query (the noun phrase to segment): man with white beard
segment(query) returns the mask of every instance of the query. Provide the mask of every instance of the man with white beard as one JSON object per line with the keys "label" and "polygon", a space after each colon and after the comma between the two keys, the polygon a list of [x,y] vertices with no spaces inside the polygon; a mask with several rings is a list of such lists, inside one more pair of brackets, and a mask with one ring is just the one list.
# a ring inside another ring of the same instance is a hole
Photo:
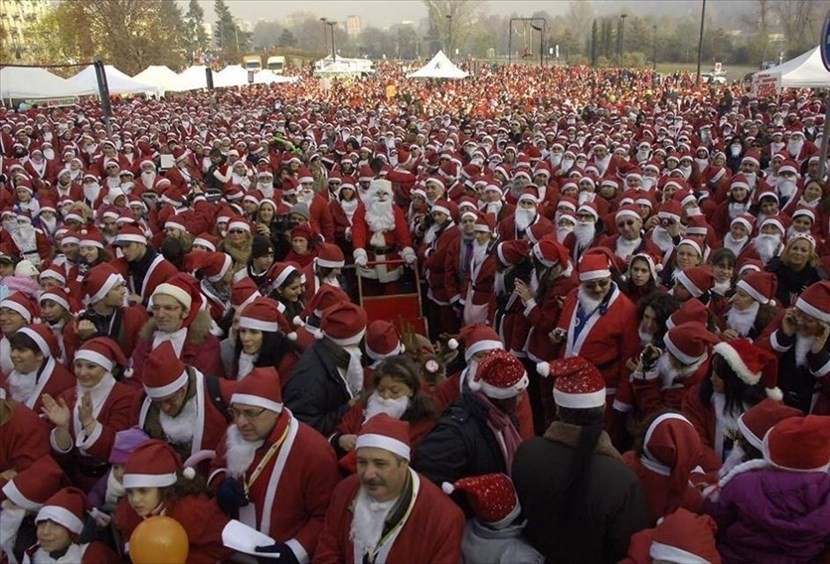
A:
{"label": "man with white beard", "polygon": [[781,219],[776,216],[765,218],[761,223],[759,233],[753,240],[753,248],[764,265],[765,265],[774,257],[779,255],[783,245],[783,238],[786,231]]}
{"label": "man with white beard", "polygon": [[335,488],[315,556],[316,562],[460,562],[464,515],[457,505],[434,484],[410,468],[411,452],[408,423],[380,413],[366,422],[356,440],[357,472],[345,479]]}
{"label": "man with white beard", "polygon": [[817,146],[812,142],[806,140],[803,130],[797,128],[790,130],[787,144],[786,153],[790,159],[796,161],[800,167],[807,160],[813,156],[818,155],[819,151]]}
{"label": "man with white beard", "polygon": [[750,248],[749,246],[750,240],[749,235],[752,231],[754,227],[755,219],[751,214],[741,214],[730,221],[730,230],[724,235],[723,242],[723,247],[732,251],[736,257],[740,257],[743,251]]}
{"label": "man with white beard", "polygon": [[158,183],[163,177],[157,174],[154,160],[147,158],[140,161],[140,174],[136,181],[136,191],[139,193],[146,191],[162,192],[158,188]]}
{"label": "man with white beard", "polygon": [[565,238],[563,245],[568,248],[571,257],[573,261],[578,261],[581,256],[590,248],[595,245],[597,232],[597,224],[599,217],[595,204],[588,202],[579,206],[576,216],[576,223],[572,233]]}
{"label": "man with white beard", "polygon": [[[416,256],[412,246],[411,234],[403,211],[392,202],[392,183],[382,178],[371,181],[371,198],[367,200],[365,206],[358,206],[352,220],[352,243],[354,247],[353,254],[358,273],[369,284],[367,290],[376,293],[386,292],[395,293],[397,289],[396,283],[402,274],[402,268],[399,262],[402,258],[409,266],[415,262]],[[369,261],[380,263],[367,268]],[[382,263],[396,261],[388,266]]]}
{"label": "man with white beard", "polygon": [[269,199],[273,198],[274,194],[273,173],[269,170],[261,170],[257,175],[257,181],[256,188],[262,193],[264,197]]}
{"label": "man with white beard", "polygon": [[220,441],[211,467],[210,484],[215,491],[218,504],[225,513],[275,540],[275,544],[257,548],[264,553],[280,552],[279,562],[307,563],[315,551],[331,495],[339,479],[335,454],[323,437],[284,408],[279,377],[272,367],[254,369],[239,385],[230,402],[233,421]]}
{"label": "man with white beard", "polygon": [[737,282],[735,292],[730,299],[731,305],[725,315],[725,330],[721,333],[721,337],[728,340],[744,337],[754,340],[760,335],[776,315],[776,311],[774,298],[778,283],[776,275],[771,272],[757,271],[745,275]]}
{"label": "man with white beard", "polygon": [[778,385],[783,392],[784,402],[805,412],[821,414],[830,412],[830,355],[827,344],[830,325],[830,281],[820,281],[808,287],[798,298],[794,306],[783,311],[771,322],[756,342],[759,346],[769,349],[778,356]]}
{"label": "man with white beard", "polygon": [[318,194],[314,191],[314,179],[309,170],[305,167],[301,167],[298,172],[298,179],[297,202],[301,202],[307,204],[309,208],[309,222],[313,230],[322,236],[328,242],[334,242],[334,224],[328,202],[325,197]]}
{"label": "man with white beard", "polygon": [[35,267],[39,267],[42,263],[49,259],[52,253],[48,240],[44,232],[33,225],[32,220],[28,215],[18,214],[16,220],[16,226],[4,220],[3,225],[4,229],[9,230],[14,249],[22,260],[29,260]]}
{"label": "man with white beard", "polygon": [[598,246],[613,250],[614,254],[627,263],[632,255],[644,252],[652,256],[660,255],[660,250],[654,243],[643,237],[642,227],[643,223],[637,206],[630,204],[619,208],[615,215],[617,234],[605,237],[599,240]]}
{"label": "man with white beard", "polygon": [[495,257],[488,252],[495,238],[495,222],[492,216],[488,214],[480,214],[475,222],[473,251],[469,269],[469,276],[464,301],[464,308],[462,316],[463,324],[466,326],[484,322],[486,318],[495,275]]}
{"label": "man with white beard", "polygon": [[575,213],[571,211],[567,211],[565,212],[557,212],[558,216],[556,227],[556,233],[557,241],[564,244],[564,242],[573,231],[575,227],[577,220]]}
{"label": "man with white beard", "polygon": [[499,239],[502,241],[507,241],[525,238],[528,230],[532,225],[539,224],[545,224],[545,231],[553,231],[553,226],[548,219],[539,214],[538,209],[539,203],[533,189],[525,189],[519,197],[515,211],[514,216],[499,222],[498,227]]}

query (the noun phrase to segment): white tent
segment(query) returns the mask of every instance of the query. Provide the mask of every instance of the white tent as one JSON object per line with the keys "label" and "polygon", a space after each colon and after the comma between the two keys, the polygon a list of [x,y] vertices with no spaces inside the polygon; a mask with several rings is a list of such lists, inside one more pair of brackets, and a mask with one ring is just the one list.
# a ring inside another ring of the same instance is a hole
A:
{"label": "white tent", "polygon": [[[149,93],[154,93],[158,92],[159,88],[153,85],[144,83],[137,81],[110,65],[105,65],[104,68],[107,80],[107,83],[110,94]],[[89,65],[80,72],[67,80],[68,82],[79,89],[83,95],[96,95],[99,93],[95,67],[94,65]]]}
{"label": "white tent", "polygon": [[159,90],[164,91],[170,90],[174,88],[178,80],[178,74],[166,66],[160,65],[152,65],[133,77],[133,79],[139,82],[156,86]]}
{"label": "white tent", "polygon": [[78,96],[83,94],[77,87],[71,84],[65,79],[53,74],[42,68],[24,67],[2,67],[0,71],[0,99],[40,99],[70,97]]}
{"label": "white tent", "polygon": [[230,87],[246,85],[248,84],[248,71],[240,65],[229,65],[214,75],[213,79],[214,83],[214,87]]}
{"label": "white tent", "polygon": [[297,77],[290,77],[276,74],[268,69],[257,72],[254,76],[254,84],[271,84],[292,83],[297,81]]}
{"label": "white tent", "polygon": [[788,88],[818,88],[830,86],[830,73],[824,67],[819,47],[817,46],[809,51],[780,65],[753,74],[753,80],[760,82],[775,80],[777,89]]}
{"label": "white tent", "polygon": [[468,73],[460,69],[440,50],[427,64],[420,69],[408,75],[408,78],[436,78],[459,79],[469,77]]}
{"label": "white tent", "polygon": [[[177,81],[174,87],[172,87],[168,90],[178,92],[207,88],[207,83],[205,69],[207,68],[203,65],[194,65],[177,75]],[[216,75],[214,73],[214,80]]]}

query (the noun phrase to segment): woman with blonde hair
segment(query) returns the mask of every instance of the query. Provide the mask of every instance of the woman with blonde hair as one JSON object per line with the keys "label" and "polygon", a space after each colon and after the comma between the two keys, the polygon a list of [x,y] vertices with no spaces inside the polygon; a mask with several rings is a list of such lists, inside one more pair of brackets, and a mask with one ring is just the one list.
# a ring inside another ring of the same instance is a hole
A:
{"label": "woman with blonde hair", "polygon": [[780,256],[772,258],[766,266],[766,270],[775,274],[778,281],[778,287],[775,298],[780,306],[787,307],[793,303],[795,298],[806,288],[814,283],[828,278],[827,274],[820,265],[818,256],[816,252],[816,241],[810,234],[797,233],[789,238]]}
{"label": "woman with blonde hair", "polygon": [[253,236],[250,224],[243,217],[234,217],[229,222],[227,236],[218,244],[217,251],[228,253],[233,260],[233,269],[235,273],[246,268],[251,254],[251,249]]}

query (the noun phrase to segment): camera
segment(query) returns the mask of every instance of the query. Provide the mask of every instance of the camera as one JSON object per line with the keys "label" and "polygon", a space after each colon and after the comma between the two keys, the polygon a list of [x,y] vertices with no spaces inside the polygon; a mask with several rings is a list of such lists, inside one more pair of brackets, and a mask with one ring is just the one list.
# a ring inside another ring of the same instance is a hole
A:
{"label": "camera", "polygon": [[652,345],[647,345],[641,353],[640,358],[644,368],[653,366],[657,361],[662,353],[661,353],[660,349]]}
{"label": "camera", "polygon": [[663,227],[667,227],[673,224],[674,222],[672,219],[668,218],[660,218],[660,225]]}

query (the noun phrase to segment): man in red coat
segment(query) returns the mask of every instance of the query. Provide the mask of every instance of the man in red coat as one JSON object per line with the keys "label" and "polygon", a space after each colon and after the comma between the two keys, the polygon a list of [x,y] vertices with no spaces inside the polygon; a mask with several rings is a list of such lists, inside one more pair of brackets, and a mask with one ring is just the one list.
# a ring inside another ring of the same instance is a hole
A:
{"label": "man in red coat", "polygon": [[460,561],[464,518],[460,509],[433,484],[409,468],[410,452],[408,423],[380,414],[367,421],[356,441],[358,471],[341,482],[335,489],[314,559],[317,564],[335,563],[358,564],[362,562],[429,562],[435,564],[454,564]]}
{"label": "man in red coat", "polygon": [[132,305],[139,304],[147,305],[148,300],[158,285],[174,276],[178,272],[175,266],[149,246],[145,235],[139,228],[133,225],[124,225],[115,239],[114,245],[120,248],[124,256],[112,262],[113,267],[121,273],[126,280],[129,291],[129,301]]}
{"label": "man in red coat", "polygon": [[466,288],[464,301],[463,322],[464,326],[472,325],[485,322],[487,318],[488,307],[494,284],[496,258],[488,251],[493,243],[495,235],[495,220],[491,214],[481,214],[476,221],[474,229],[475,235],[475,240],[469,268],[469,281]]}
{"label": "man in red coat", "polygon": [[461,233],[453,220],[454,204],[442,199],[435,202],[429,212],[433,222],[425,235],[422,249],[424,276],[428,285],[425,308],[431,337],[434,341],[440,333],[457,333],[459,320],[453,308],[461,305],[461,297],[457,292],[452,296],[448,294],[447,271],[447,258],[451,251],[460,245]]}
{"label": "man in red coat", "polygon": [[316,233],[322,235],[326,242],[334,242],[334,224],[327,199],[323,196],[315,192],[313,188],[314,183],[314,179],[308,169],[302,167],[299,172],[297,181],[299,185],[297,196],[297,201],[307,204],[309,208],[309,223]]}
{"label": "man in red coat", "polygon": [[231,409],[234,419],[217,448],[217,455],[213,462],[210,480],[216,488],[216,499],[225,513],[275,539],[278,543],[268,549],[281,552],[280,562],[293,562],[307,562],[314,554],[332,493],[340,477],[334,451],[324,438],[309,426],[299,421],[283,406],[280,380],[275,370],[269,367],[255,369],[244,378],[231,398]]}

